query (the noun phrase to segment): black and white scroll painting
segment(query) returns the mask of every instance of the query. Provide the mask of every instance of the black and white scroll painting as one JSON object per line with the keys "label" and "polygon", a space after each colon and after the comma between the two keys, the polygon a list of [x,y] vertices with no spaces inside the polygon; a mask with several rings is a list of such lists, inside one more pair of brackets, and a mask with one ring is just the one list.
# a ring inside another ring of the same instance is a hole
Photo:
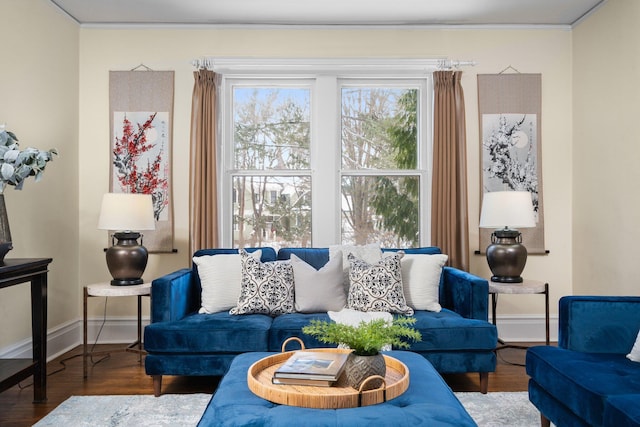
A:
{"label": "black and white scroll painting", "polygon": [[484,192],[503,191],[529,191],[532,196],[534,209],[537,219],[539,199],[538,178],[538,151],[537,118],[536,114],[501,113],[503,114],[482,114],[482,171]]}

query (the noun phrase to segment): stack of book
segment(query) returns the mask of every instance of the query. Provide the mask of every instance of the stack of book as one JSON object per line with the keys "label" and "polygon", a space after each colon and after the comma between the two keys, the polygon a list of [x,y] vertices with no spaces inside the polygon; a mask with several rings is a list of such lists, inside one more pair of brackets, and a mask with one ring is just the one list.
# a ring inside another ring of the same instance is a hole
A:
{"label": "stack of book", "polygon": [[288,360],[275,371],[272,380],[273,384],[292,385],[298,385],[330,387],[338,380],[344,369],[346,361],[349,353],[325,352],[296,351]]}

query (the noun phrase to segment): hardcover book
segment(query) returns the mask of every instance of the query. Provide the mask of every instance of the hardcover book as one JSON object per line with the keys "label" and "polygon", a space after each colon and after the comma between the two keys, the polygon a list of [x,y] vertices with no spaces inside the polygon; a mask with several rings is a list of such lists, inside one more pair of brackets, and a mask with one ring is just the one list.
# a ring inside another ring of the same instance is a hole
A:
{"label": "hardcover book", "polygon": [[303,386],[326,387],[330,387],[338,381],[320,380],[307,379],[295,378],[276,378],[272,378],[272,383],[278,385],[290,385]]}
{"label": "hardcover book", "polygon": [[310,380],[337,381],[343,370],[349,354],[336,352],[317,352],[297,351],[281,366],[274,372],[274,378],[304,379]]}

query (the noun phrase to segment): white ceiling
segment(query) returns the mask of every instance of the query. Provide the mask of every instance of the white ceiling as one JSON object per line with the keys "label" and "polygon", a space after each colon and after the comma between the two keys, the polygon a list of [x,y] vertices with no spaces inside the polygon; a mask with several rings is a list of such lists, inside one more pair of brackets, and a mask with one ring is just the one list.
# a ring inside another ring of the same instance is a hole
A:
{"label": "white ceiling", "polygon": [[607,0],[372,0],[48,0],[83,26],[104,25],[326,25],[359,25],[468,26],[482,25],[495,26],[527,26],[534,25],[557,26],[571,26]]}

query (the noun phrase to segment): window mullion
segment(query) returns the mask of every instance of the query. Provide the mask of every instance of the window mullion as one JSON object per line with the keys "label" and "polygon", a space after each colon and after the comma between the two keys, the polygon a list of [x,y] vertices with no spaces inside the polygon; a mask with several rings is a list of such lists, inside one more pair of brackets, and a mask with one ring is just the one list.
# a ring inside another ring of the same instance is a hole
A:
{"label": "window mullion", "polygon": [[339,170],[341,145],[339,139],[339,109],[337,78],[333,76],[318,76],[312,100],[312,126],[311,161],[313,173],[312,183],[313,187],[312,196],[313,213],[312,218],[312,233],[313,245],[317,247],[323,247],[340,242],[340,187]]}

